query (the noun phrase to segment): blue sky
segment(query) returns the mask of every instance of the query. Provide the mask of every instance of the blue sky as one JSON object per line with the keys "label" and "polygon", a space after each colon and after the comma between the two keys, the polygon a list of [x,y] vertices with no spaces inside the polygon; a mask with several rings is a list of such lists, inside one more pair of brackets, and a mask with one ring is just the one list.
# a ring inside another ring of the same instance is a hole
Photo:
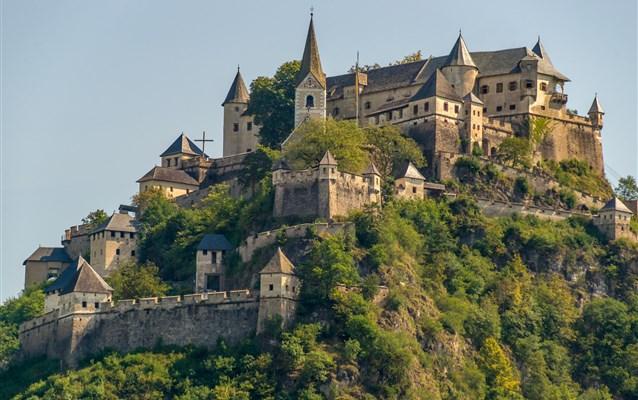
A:
{"label": "blue sky", "polygon": [[144,0],[70,1],[3,0],[2,4],[1,73],[1,180],[0,301],[17,294],[22,287],[24,271],[21,263],[39,245],[58,245],[64,229],[79,222],[88,212],[100,207],[110,213],[136,193],[136,180],[158,162],[158,156],[181,131],[195,137],[204,130],[217,141],[206,150],[213,156],[221,155],[222,102],[239,63],[247,82],[260,75],[271,75],[282,62],[301,57],[311,4],[315,9],[315,21],[324,70],[330,75],[343,73],[352,65],[359,50],[362,64],[385,64],[420,49],[424,56],[448,54],[460,27],[471,51],[533,46],[539,33],[555,65],[573,81],[566,86],[570,106],[585,114],[596,91],[607,113],[603,135],[605,161],[611,177],[638,173],[637,104],[637,1],[460,1],[455,3],[424,1],[237,1],[233,2]]}

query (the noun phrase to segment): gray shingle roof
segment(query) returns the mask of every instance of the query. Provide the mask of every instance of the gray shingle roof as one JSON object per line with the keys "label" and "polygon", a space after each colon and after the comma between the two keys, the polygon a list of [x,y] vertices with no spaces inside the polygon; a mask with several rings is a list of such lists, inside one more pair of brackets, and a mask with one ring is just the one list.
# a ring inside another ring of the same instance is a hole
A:
{"label": "gray shingle roof", "polygon": [[133,232],[137,232],[136,222],[134,218],[128,214],[116,212],[110,216],[108,220],[103,223],[93,230],[92,233],[104,231]]}
{"label": "gray shingle roof", "polygon": [[418,170],[410,161],[404,161],[399,167],[395,176],[397,178],[408,178],[421,180],[425,181],[425,178]]}
{"label": "gray shingle roof", "polygon": [[220,234],[206,234],[202,239],[198,245],[197,250],[232,250],[233,246],[224,235]]}
{"label": "gray shingle roof", "polygon": [[598,99],[597,95],[595,95],[595,97],[590,108],[588,112],[588,114],[593,113],[604,113],[604,111]]}
{"label": "gray shingle roof", "polygon": [[94,293],[112,293],[113,290],[104,280],[89,264],[85,259],[80,256],[73,264],[66,268],[62,274],[51,285],[45,289],[45,293],[50,293],[58,291],[60,295],[73,292]]}
{"label": "gray shingle roof", "polygon": [[26,265],[27,261],[55,262],[62,262],[69,263],[73,261],[69,256],[66,251],[63,247],[46,247],[40,246],[26,259],[24,260],[23,265]]}
{"label": "gray shingle roof", "polygon": [[336,160],[333,156],[329,150],[324,154],[319,164],[322,165],[337,165],[337,161]]}
{"label": "gray shingle roof", "polygon": [[463,99],[465,100],[469,100],[471,103],[484,104],[482,100],[476,96],[473,92],[469,92]]}
{"label": "gray shingle roof", "polygon": [[321,65],[321,63],[314,27],[313,18],[311,17],[303,55],[301,63],[301,67],[296,80],[298,86],[304,78],[310,74],[318,81],[322,88],[326,88],[326,77]]}
{"label": "gray shingle roof", "polygon": [[165,167],[156,166],[137,181],[138,182],[153,181],[157,181],[173,183],[178,183],[195,186],[199,186],[199,183],[192,177],[182,170]]}
{"label": "gray shingle roof", "polygon": [[413,97],[412,100],[414,101],[429,98],[435,96],[457,101],[463,101],[456,93],[441,71],[437,69],[435,72]]}
{"label": "gray shingle roof", "polygon": [[295,274],[295,268],[291,261],[289,260],[283,252],[279,246],[275,253],[275,254],[267,264],[260,272],[260,274],[282,273],[285,274]]}
{"label": "gray shingle roof", "polygon": [[204,155],[201,149],[183,133],[159,156],[162,157],[177,154],[200,155]]}
{"label": "gray shingle roof", "polygon": [[373,162],[370,162],[370,163],[366,169],[363,173],[363,175],[368,175],[372,174],[380,176],[381,175],[380,173]]}
{"label": "gray shingle roof", "polygon": [[451,51],[447,57],[445,61],[445,66],[464,66],[477,67],[472,58],[463,38],[460,33]]}
{"label": "gray shingle roof", "polygon": [[224,105],[227,103],[249,103],[250,96],[245,84],[242,76],[238,67],[236,75],[233,81],[225,99],[222,105]]}
{"label": "gray shingle roof", "polygon": [[611,199],[602,207],[601,211],[606,210],[610,210],[628,213],[633,213],[621,200],[616,197],[615,197]]}

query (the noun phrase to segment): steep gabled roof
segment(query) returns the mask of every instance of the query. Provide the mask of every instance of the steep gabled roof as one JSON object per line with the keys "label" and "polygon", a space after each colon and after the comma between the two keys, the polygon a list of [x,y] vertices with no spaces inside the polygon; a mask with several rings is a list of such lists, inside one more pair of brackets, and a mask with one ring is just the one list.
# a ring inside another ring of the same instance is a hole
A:
{"label": "steep gabled roof", "polygon": [[198,182],[184,171],[172,168],[156,166],[143,176],[136,182],[157,181],[173,183],[178,183],[190,185],[195,186],[199,186]]}
{"label": "steep gabled roof", "polygon": [[23,265],[26,265],[27,261],[55,262],[69,263],[73,261],[66,252],[65,248],[61,247],[46,247],[40,246],[26,259],[24,260]]}
{"label": "steep gabled roof", "polygon": [[321,62],[314,27],[312,15],[310,22],[303,55],[301,63],[301,68],[297,76],[296,83],[298,86],[306,76],[311,75],[318,81],[322,88],[326,89],[326,77],[321,65]]}
{"label": "steep gabled roof", "polygon": [[295,273],[295,268],[291,261],[289,260],[283,252],[279,246],[275,253],[275,254],[267,264],[260,272],[260,274],[269,274],[276,273],[291,274],[291,275]]}
{"label": "steep gabled roof", "polygon": [[441,71],[437,69],[426,82],[412,98],[413,101],[429,98],[435,96],[457,101],[463,101],[456,93]]}
{"label": "steep gabled roof", "polygon": [[111,215],[108,220],[96,227],[91,233],[100,232],[105,230],[109,231],[128,232],[137,232],[137,229],[135,219],[127,213],[116,212]]}
{"label": "steep gabled roof", "polygon": [[444,64],[446,66],[468,66],[478,68],[473,59],[460,32],[459,35],[451,51],[448,55]]}
{"label": "steep gabled roof", "polygon": [[482,100],[476,96],[473,92],[471,92],[466,95],[465,95],[463,99],[465,100],[469,100],[472,103],[480,104],[484,104]]}
{"label": "steep gabled roof", "polygon": [[329,150],[328,149],[322,158],[319,164],[322,165],[337,165],[337,161],[336,160],[333,156]]}
{"label": "steep gabled roof", "polygon": [[45,289],[45,293],[50,293],[56,291],[61,295],[74,292],[87,293],[112,293],[113,290],[104,280],[89,264],[85,259],[80,256],[77,260],[64,271],[54,282],[54,283]]}
{"label": "steep gabled roof", "polygon": [[222,105],[224,105],[227,103],[241,103],[246,104],[249,102],[250,96],[239,69],[238,67],[236,75],[233,81],[225,99]]}
{"label": "steep gabled roof", "polygon": [[201,149],[183,133],[159,156],[162,157],[177,154],[200,155],[204,155]]}
{"label": "steep gabled roof", "polygon": [[597,94],[596,94],[591,106],[588,112],[588,114],[595,113],[603,113],[604,115],[604,111],[598,99]]}
{"label": "steep gabled roof", "polygon": [[232,250],[233,246],[224,235],[220,234],[206,234],[202,239],[198,245],[197,250]]}
{"label": "steep gabled roof", "polygon": [[401,165],[397,171],[396,178],[408,178],[421,180],[425,181],[425,178],[418,170],[410,161],[406,161]]}
{"label": "steep gabled roof", "polygon": [[601,211],[616,211],[634,214],[633,213],[620,199],[616,198],[618,197],[614,197],[608,201],[601,209]]}
{"label": "steep gabled roof", "polygon": [[532,47],[532,52],[542,59],[543,59],[551,64],[551,60],[541,41],[540,36],[539,36],[537,41],[533,48]]}

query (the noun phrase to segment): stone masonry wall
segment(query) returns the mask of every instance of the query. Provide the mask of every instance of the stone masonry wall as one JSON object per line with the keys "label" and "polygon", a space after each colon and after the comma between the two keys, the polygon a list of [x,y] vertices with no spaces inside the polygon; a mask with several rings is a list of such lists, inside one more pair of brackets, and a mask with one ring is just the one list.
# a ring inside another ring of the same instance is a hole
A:
{"label": "stone masonry wall", "polygon": [[85,357],[109,349],[126,352],[141,348],[151,348],[158,344],[175,345],[192,345],[213,348],[220,337],[230,343],[236,343],[254,334],[257,326],[259,304],[257,296],[246,290],[203,294],[170,297],[120,301],[108,307],[103,303],[100,309],[75,307],[71,312],[63,313],[57,310],[23,324],[20,328],[20,335],[22,358],[28,358],[44,355],[50,358],[57,358],[72,366]]}

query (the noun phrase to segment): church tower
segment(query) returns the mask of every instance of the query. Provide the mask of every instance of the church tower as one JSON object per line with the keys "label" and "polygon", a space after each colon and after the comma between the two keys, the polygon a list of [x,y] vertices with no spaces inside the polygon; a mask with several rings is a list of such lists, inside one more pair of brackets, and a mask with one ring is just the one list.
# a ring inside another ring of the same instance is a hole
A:
{"label": "church tower", "polygon": [[460,32],[458,38],[446,60],[441,70],[446,78],[452,86],[459,97],[463,97],[473,90],[477,76],[479,71],[471,56],[463,38]]}
{"label": "church tower", "polygon": [[223,136],[223,156],[225,157],[252,151],[256,149],[258,142],[258,137],[259,127],[254,125],[252,116],[246,114],[250,98],[248,90],[238,67],[237,72],[226,97],[222,105],[224,109]]}
{"label": "church tower", "polygon": [[295,128],[307,119],[312,118],[326,119],[326,77],[322,69],[313,21],[312,12],[302,60],[301,67],[296,79],[295,102]]}

